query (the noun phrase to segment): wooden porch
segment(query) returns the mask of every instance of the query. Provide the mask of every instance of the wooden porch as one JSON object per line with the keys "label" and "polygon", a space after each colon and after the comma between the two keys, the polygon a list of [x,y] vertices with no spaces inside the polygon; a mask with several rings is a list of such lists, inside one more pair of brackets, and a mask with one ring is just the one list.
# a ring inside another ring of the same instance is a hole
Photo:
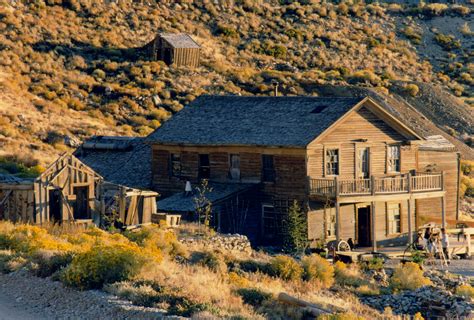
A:
{"label": "wooden porch", "polygon": [[360,196],[383,195],[424,192],[443,191],[444,179],[444,174],[442,173],[417,173],[413,175],[409,173],[384,176],[372,176],[368,178],[349,179],[336,177],[332,178],[310,178],[310,195],[315,196],[319,196],[335,198],[349,196]]}
{"label": "wooden porch", "polygon": [[413,237],[414,227],[411,222],[413,217],[416,199],[437,198],[441,198],[441,210],[442,226],[446,227],[446,217],[445,212],[446,204],[444,182],[444,173],[410,173],[382,176],[372,176],[369,178],[351,179],[335,177],[333,178],[320,178],[310,179],[309,184],[309,194],[311,198],[323,200],[333,199],[336,213],[336,241],[341,240],[341,228],[340,205],[350,203],[370,203],[370,221],[372,248],[373,253],[377,251],[376,223],[377,224],[375,213],[377,203],[391,201],[406,201],[407,205],[408,224],[407,229],[408,243],[413,242]]}

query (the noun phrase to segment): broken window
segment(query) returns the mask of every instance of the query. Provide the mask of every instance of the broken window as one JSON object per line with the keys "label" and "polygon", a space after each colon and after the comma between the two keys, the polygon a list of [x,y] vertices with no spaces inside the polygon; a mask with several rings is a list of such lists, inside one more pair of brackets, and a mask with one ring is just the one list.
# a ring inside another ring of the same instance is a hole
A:
{"label": "broken window", "polygon": [[400,204],[398,203],[387,203],[387,223],[388,221],[387,229],[387,233],[390,234],[396,234],[401,232],[401,215]]}
{"label": "broken window", "polygon": [[339,173],[339,150],[337,149],[326,149],[326,175],[338,175]]}
{"label": "broken window", "polygon": [[232,180],[240,180],[240,155],[236,154],[231,154],[229,159],[230,163],[229,175]]}
{"label": "broken window", "polygon": [[392,145],[387,147],[387,171],[390,172],[400,172],[400,146],[396,145]]}
{"label": "broken window", "polygon": [[181,155],[179,154],[171,154],[170,157],[170,175],[176,177],[180,177],[181,175]]}
{"label": "broken window", "polygon": [[262,155],[262,180],[265,182],[273,182],[276,180],[275,179],[274,159],[273,155]]}

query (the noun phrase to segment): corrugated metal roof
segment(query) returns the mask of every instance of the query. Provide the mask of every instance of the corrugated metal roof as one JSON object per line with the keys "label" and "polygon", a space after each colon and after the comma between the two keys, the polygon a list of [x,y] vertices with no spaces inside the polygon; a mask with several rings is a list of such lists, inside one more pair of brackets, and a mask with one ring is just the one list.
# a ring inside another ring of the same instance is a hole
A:
{"label": "corrugated metal roof", "polygon": [[195,42],[188,34],[184,33],[159,33],[159,36],[164,39],[171,45],[175,48],[200,48],[200,45]]}
{"label": "corrugated metal roof", "polygon": [[287,97],[201,96],[165,123],[147,138],[149,141],[170,144],[217,145],[251,145],[297,147],[304,147],[363,99],[363,98],[321,97]]}

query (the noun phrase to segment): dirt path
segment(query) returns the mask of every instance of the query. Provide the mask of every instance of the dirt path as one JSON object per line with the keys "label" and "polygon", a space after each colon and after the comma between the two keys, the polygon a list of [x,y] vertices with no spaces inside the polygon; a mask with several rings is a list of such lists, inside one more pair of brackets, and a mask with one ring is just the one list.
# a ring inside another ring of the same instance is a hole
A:
{"label": "dirt path", "polygon": [[179,318],[177,317],[166,317],[162,310],[155,308],[148,308],[133,306],[130,302],[124,301],[100,291],[80,291],[65,287],[59,282],[32,276],[25,270],[7,274],[0,274],[0,320],[15,320],[84,319],[154,319]]}

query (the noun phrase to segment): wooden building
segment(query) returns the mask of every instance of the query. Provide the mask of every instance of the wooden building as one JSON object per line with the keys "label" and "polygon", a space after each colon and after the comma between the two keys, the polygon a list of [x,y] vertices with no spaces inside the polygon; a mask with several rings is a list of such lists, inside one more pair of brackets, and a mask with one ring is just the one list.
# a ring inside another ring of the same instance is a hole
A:
{"label": "wooden building", "polygon": [[410,240],[416,228],[426,219],[438,219],[445,225],[447,217],[456,219],[458,208],[459,156],[451,144],[440,137],[422,137],[370,98],[306,97],[269,97],[201,96],[148,137],[152,150],[152,186],[165,197],[157,203],[159,210],[187,213],[193,210],[191,196],[184,193],[186,180],[196,187],[201,179],[209,179],[211,186],[217,186],[208,196],[214,207],[214,224],[221,232],[239,232],[247,234],[254,242],[277,244],[282,238],[282,223],[291,203],[296,200],[303,204],[308,219],[308,236],[310,241],[353,240],[358,246],[386,246]]}
{"label": "wooden building", "polygon": [[11,176],[4,176],[0,181],[0,219],[10,220],[14,222],[41,223],[59,223],[67,221],[74,222],[94,223],[102,225],[106,216],[110,217],[116,214],[125,225],[151,223],[151,214],[156,212],[156,192],[141,190],[105,182],[102,176],[71,154],[63,154],[36,179],[21,179]]}
{"label": "wooden building", "polygon": [[199,66],[200,51],[201,49],[200,45],[195,42],[188,34],[182,33],[159,33],[152,41],[145,46],[145,48],[148,52],[149,56],[154,60],[160,60],[165,62],[166,64],[176,66],[183,66],[195,68]]}
{"label": "wooden building", "polygon": [[36,223],[87,220],[92,220],[92,216],[99,209],[96,202],[98,186],[103,178],[72,155],[64,154],[52,164],[37,178],[33,180],[17,179],[17,181],[5,181],[0,184],[0,213],[2,218],[16,222],[19,221],[31,223]]}

